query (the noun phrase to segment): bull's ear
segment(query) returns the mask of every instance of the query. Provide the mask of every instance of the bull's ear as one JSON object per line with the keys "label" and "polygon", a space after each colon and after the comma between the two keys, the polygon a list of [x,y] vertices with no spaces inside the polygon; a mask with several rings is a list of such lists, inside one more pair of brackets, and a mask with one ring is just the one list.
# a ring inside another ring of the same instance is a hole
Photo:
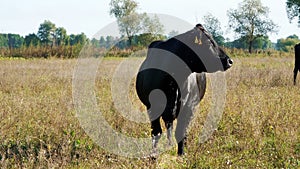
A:
{"label": "bull's ear", "polygon": [[202,45],[202,42],[200,38],[199,40],[197,36],[195,36],[195,37],[195,42],[193,43],[200,45]]}

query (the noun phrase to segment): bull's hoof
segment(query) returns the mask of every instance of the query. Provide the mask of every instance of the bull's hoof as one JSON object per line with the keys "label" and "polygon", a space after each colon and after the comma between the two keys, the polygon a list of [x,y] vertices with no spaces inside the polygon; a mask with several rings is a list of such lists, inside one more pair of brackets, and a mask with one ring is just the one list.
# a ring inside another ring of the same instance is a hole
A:
{"label": "bull's hoof", "polygon": [[185,156],[185,153],[183,152],[178,152],[177,155],[180,156]]}
{"label": "bull's hoof", "polygon": [[151,160],[156,160],[158,158],[159,154],[157,148],[153,148],[153,149],[150,155],[149,156]]}
{"label": "bull's hoof", "polygon": [[158,156],[158,153],[156,152],[152,152],[149,157],[150,159],[150,160],[154,161],[157,160]]}
{"label": "bull's hoof", "polygon": [[180,156],[184,156],[185,154],[184,149],[182,148],[178,148],[178,150],[177,155]]}
{"label": "bull's hoof", "polygon": [[184,153],[184,149],[185,139],[184,139],[178,143],[178,151],[177,152],[178,156],[182,156],[186,153]]}
{"label": "bull's hoof", "polygon": [[171,148],[174,144],[172,140],[168,140],[167,147],[167,148]]}
{"label": "bull's hoof", "polygon": [[150,156],[150,160],[152,161],[156,161],[157,160],[157,156]]}

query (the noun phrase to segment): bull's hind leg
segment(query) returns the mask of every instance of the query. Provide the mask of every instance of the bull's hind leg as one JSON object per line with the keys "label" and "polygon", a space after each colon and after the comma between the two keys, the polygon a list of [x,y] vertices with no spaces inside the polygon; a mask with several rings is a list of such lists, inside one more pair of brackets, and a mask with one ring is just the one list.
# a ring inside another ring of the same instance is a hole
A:
{"label": "bull's hind leg", "polygon": [[165,122],[165,125],[167,129],[167,133],[168,145],[171,146],[172,146],[173,143],[172,140],[173,124],[173,122]]}
{"label": "bull's hind leg", "polygon": [[167,129],[167,137],[169,146],[171,146],[173,143],[172,138],[173,126],[173,122],[176,117],[177,119],[177,117],[179,113],[181,103],[180,101],[176,101],[176,104],[171,106],[176,106],[173,108],[169,108],[169,111],[165,111],[163,115],[163,119],[165,123],[165,125]]}
{"label": "bull's hind leg", "polygon": [[151,130],[152,139],[152,143],[153,153],[156,154],[157,154],[157,150],[158,142],[161,136],[162,132],[161,126],[160,123],[160,118],[157,119],[151,122],[151,126],[152,132]]}
{"label": "bull's hind leg", "polygon": [[162,117],[165,123],[165,125],[167,129],[167,134],[168,144],[170,147],[173,143],[172,139],[173,127],[173,122],[177,117],[179,113],[181,105],[180,98],[180,94],[179,90],[171,92],[173,93],[172,97],[169,97],[169,100],[168,105],[165,110],[163,114],[162,113]]}
{"label": "bull's hind leg", "polygon": [[295,65],[294,72],[294,85],[296,85],[296,79],[298,71],[300,71]]}

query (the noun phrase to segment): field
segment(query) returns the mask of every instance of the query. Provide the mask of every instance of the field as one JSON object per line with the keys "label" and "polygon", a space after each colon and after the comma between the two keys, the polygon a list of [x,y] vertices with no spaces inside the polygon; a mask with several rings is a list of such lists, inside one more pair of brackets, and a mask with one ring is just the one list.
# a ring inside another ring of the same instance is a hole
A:
{"label": "field", "polygon": [[[99,147],[86,133],[82,128],[76,116],[72,95],[72,78],[77,61],[76,59],[20,59],[0,58],[0,168],[136,168],[270,168],[300,168],[300,79],[296,87],[292,83],[293,57],[234,57],[234,66],[226,72],[227,88],[226,103],[221,121],[212,136],[207,142],[199,144],[198,139],[210,105],[211,94],[209,85],[206,94],[198,109],[188,136],[186,153],[184,157],[176,157],[176,147],[163,153],[155,161],[148,158],[127,158],[113,154]],[[103,112],[107,121],[116,131],[135,137],[150,137],[150,124],[138,124],[129,122],[125,119],[120,117],[112,101],[111,88],[112,77],[117,67],[124,59],[118,58],[104,58],[99,66],[95,86],[97,99],[99,107]],[[144,108],[136,97],[133,88],[130,99],[138,109],[143,110]]]}

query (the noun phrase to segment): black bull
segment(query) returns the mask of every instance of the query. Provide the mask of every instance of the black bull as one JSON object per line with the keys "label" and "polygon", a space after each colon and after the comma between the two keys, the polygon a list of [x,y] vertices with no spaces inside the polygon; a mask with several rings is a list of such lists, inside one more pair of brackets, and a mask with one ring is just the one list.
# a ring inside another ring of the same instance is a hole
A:
{"label": "black bull", "polygon": [[293,73],[294,71],[294,85],[296,85],[296,79],[298,71],[300,71],[300,44],[296,44],[298,45],[295,45],[295,65]]}
{"label": "black bull", "polygon": [[[195,28],[187,32],[165,41],[157,41],[150,44],[146,59],[142,64],[138,73],[136,81],[136,90],[140,99],[147,108],[148,114],[151,121],[153,148],[156,153],[156,150],[158,141],[162,133],[160,122],[160,116],[163,120],[167,129],[167,136],[171,144],[171,135],[173,126],[173,122],[177,117],[177,124],[175,133],[175,137],[178,144],[178,155],[183,155],[184,142],[186,135],[186,130],[190,120],[192,113],[187,113],[193,111],[195,104],[187,103],[183,106],[183,99],[186,99],[190,95],[196,94],[187,90],[187,79],[193,72],[197,73],[208,72],[224,71],[231,67],[232,61],[205,30],[202,30],[198,27]],[[200,74],[197,81],[200,79],[201,84],[197,85],[200,87],[206,85],[205,76],[204,74]],[[198,102],[199,104],[200,99],[199,97]]]}

